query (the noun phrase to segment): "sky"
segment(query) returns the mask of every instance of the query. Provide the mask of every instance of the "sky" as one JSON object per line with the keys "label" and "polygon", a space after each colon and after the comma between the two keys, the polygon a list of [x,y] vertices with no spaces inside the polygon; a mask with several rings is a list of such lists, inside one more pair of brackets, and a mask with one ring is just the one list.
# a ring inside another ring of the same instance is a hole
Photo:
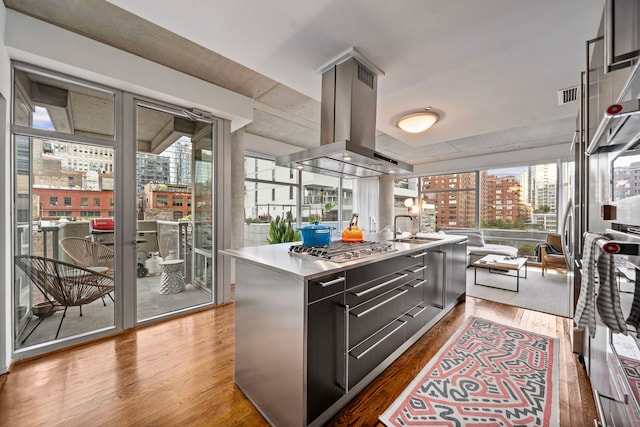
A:
{"label": "sky", "polygon": [[488,173],[499,177],[510,176],[515,176],[519,180],[522,174],[522,173],[526,172],[527,168],[526,166],[517,166],[519,167],[504,168],[498,169],[488,170]]}
{"label": "sky", "polygon": [[49,117],[47,110],[44,108],[35,106],[35,111],[33,115],[33,127],[37,129],[54,130],[54,128]]}

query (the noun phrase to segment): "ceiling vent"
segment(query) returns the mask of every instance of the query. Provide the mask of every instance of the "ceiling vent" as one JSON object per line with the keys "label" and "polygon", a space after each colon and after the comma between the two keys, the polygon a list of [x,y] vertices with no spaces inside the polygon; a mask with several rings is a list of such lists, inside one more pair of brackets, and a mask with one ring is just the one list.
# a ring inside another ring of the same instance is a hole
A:
{"label": "ceiling vent", "polygon": [[578,86],[567,88],[557,91],[558,101],[558,105],[562,105],[577,101],[578,95]]}

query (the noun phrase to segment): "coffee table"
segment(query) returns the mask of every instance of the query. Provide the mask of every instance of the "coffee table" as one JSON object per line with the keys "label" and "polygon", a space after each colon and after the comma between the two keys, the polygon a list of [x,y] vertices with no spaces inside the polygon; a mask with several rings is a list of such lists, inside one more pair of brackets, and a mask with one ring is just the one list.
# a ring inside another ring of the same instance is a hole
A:
{"label": "coffee table", "polygon": [[[474,285],[478,285],[483,286],[512,291],[512,290],[480,283],[477,282],[477,268],[488,269],[490,273],[497,273],[512,276],[516,278],[516,288],[515,292],[519,292],[520,277],[527,278],[527,257],[518,257],[514,258],[502,255],[489,254],[474,263],[473,262],[474,272]],[[524,266],[524,276],[521,276],[521,271]],[[515,271],[516,275],[509,274],[509,271]]]}

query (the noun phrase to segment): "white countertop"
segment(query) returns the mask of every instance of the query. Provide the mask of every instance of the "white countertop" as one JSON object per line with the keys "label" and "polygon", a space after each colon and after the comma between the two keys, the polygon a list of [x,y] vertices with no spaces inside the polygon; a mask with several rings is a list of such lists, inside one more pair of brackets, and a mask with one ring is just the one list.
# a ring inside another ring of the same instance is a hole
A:
{"label": "white countertop", "polygon": [[398,256],[404,253],[424,249],[434,248],[444,244],[458,243],[466,240],[466,236],[450,235],[438,235],[439,240],[426,243],[403,243],[388,241],[391,246],[391,251],[364,257],[345,262],[335,262],[303,254],[289,252],[289,248],[293,245],[299,244],[299,242],[286,243],[222,250],[218,253],[246,262],[249,262],[293,276],[308,279],[338,271],[364,265]]}

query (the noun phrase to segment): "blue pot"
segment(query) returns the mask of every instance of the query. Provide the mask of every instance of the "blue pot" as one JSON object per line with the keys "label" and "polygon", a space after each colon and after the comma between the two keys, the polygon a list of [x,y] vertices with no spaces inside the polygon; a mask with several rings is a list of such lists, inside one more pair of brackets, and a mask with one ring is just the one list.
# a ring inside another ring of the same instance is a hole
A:
{"label": "blue pot", "polygon": [[335,227],[320,224],[317,221],[316,223],[295,228],[301,232],[303,245],[307,246],[316,247],[326,246],[330,244],[331,238],[331,232]]}

